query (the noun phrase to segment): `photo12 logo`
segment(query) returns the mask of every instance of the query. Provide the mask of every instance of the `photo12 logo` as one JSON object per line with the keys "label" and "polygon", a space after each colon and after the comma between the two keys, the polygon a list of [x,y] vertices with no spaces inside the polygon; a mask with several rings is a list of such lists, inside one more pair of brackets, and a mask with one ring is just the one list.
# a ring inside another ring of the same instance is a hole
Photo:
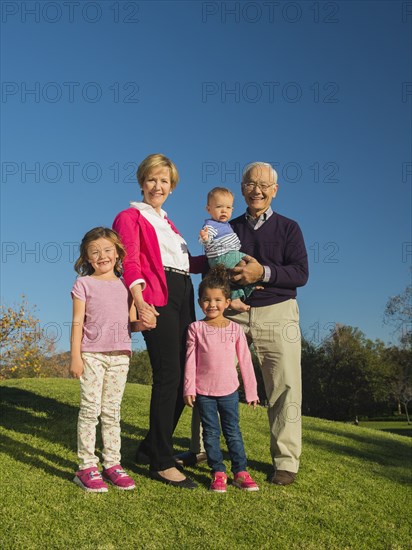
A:
{"label": "photo12 logo", "polygon": [[140,99],[139,97],[140,87],[138,83],[130,81],[124,83],[116,82],[109,85],[103,85],[97,82],[93,82],[67,81],[63,82],[49,81],[48,82],[4,81],[1,87],[1,103],[8,103],[18,102],[25,103],[48,103],[53,104],[61,102],[65,102],[73,104],[77,102],[90,103],[97,103],[104,100],[116,103],[139,103]]}
{"label": "photo12 logo", "polygon": [[402,165],[402,183],[412,182],[412,162],[407,161],[409,162],[403,162]]}
{"label": "photo12 logo", "polygon": [[248,103],[252,104],[259,103],[263,103],[274,104],[283,102],[292,104],[307,101],[323,104],[335,104],[340,102],[339,94],[340,88],[338,82],[330,82],[322,83],[317,81],[306,84],[302,84],[296,81],[291,81],[284,83],[269,80],[263,82],[251,81],[247,82],[233,81],[229,82],[225,81],[218,82],[214,81],[201,82],[201,99],[202,103]]}
{"label": "photo12 logo", "polygon": [[256,24],[261,22],[274,24],[279,23],[296,24],[294,23],[305,22],[332,24],[339,23],[339,14],[342,3],[329,1],[325,2],[291,2],[269,1],[256,2],[256,1],[206,1],[201,3],[201,17],[203,23],[239,24],[244,23]]}
{"label": "photo12 logo", "polygon": [[41,163],[38,161],[30,163],[25,161],[18,162],[14,161],[5,161],[1,163],[1,183],[11,185],[20,184],[85,184],[93,184],[104,180],[107,183],[122,183],[131,184],[136,183],[136,173],[138,165],[136,162],[130,162],[120,163],[117,161],[110,164],[103,164],[93,161],[86,162],[72,161],[64,161],[60,162],[52,161]]}
{"label": "photo12 logo", "polygon": [[4,264],[13,261],[23,263],[50,263],[67,262],[72,265],[79,255],[79,242],[48,242],[44,243],[36,242],[27,242],[3,241],[1,244],[1,263]]}
{"label": "photo12 logo", "polygon": [[48,2],[30,1],[4,1],[0,3],[1,13],[1,20],[3,24],[12,22],[44,24],[75,23],[97,24],[101,22],[106,22],[132,24],[139,23],[140,4],[136,2],[122,1],[113,2],[107,1],[96,2],[92,1],[52,1]]}
{"label": "photo12 logo", "polygon": [[[297,183],[318,183],[335,184],[340,182],[339,174],[340,170],[339,164],[334,161],[314,161],[309,164],[304,165],[295,161],[289,161],[283,164],[275,161],[268,161],[278,174],[279,181],[292,184]],[[214,182],[218,177],[222,184],[233,184],[240,185],[242,180],[242,174],[248,163],[219,161],[203,161],[201,168],[201,173],[202,183]]]}

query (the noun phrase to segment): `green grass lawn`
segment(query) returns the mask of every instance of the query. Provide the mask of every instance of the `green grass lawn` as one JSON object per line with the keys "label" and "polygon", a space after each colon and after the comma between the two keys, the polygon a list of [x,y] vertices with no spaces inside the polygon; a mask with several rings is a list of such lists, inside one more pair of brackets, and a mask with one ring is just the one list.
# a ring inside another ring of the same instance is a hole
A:
{"label": "green grass lawn", "polygon": [[[26,379],[3,382],[0,386],[3,410],[0,417],[1,465],[1,549],[208,549],[252,548],[256,549],[408,549],[412,547],[411,524],[411,464],[412,442],[409,438],[366,428],[305,417],[301,468],[296,483],[288,488],[269,485],[266,479],[271,470],[266,412],[264,408],[253,409],[241,406],[240,417],[251,474],[260,485],[260,492],[246,494],[230,486],[226,495],[208,492],[209,474],[207,466],[189,469],[190,474],[201,486],[193,492],[166,486],[150,479],[147,468],[133,465],[134,452],[148,425],[150,387],[131,384],[127,386],[122,410],[123,464],[136,480],[137,490],[130,492],[121,492],[111,487],[108,494],[87,494],[72,483],[76,465],[76,426],[79,398],[79,381],[60,379]],[[175,435],[175,451],[188,448],[191,413],[186,409]]]}
{"label": "green grass lawn", "polygon": [[400,435],[412,437],[412,425],[407,423],[407,421],[372,421],[361,421],[360,426]]}

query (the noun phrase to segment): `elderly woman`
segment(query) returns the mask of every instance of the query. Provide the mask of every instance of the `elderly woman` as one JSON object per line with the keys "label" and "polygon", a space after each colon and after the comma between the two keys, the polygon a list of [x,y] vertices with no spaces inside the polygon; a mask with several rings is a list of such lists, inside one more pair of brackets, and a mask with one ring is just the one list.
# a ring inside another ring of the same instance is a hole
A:
{"label": "elderly woman", "polygon": [[159,153],[148,156],[138,167],[137,177],[143,196],[143,202],[132,202],[129,208],[119,213],[112,226],[120,235],[127,253],[123,263],[125,281],[131,291],[139,315],[148,308],[154,313],[152,322],[145,325],[146,329],[143,333],[150,359],[153,375],[153,382],[150,409],[150,428],[140,447],[137,456],[139,462],[150,461],[151,476],[155,479],[179,487],[193,489],[197,485],[174,466],[172,435],[184,407],[182,385],[186,343],[186,331],[189,324],[194,321],[194,294],[189,272],[200,273],[207,266],[204,257],[191,258],[185,241],[162,208],[167,198],[175,188],[179,178],[177,170],[172,161]]}

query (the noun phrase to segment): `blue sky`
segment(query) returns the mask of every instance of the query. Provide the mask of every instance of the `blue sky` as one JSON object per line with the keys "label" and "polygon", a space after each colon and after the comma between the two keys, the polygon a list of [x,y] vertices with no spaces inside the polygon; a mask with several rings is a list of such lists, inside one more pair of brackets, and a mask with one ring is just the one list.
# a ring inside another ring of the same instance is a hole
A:
{"label": "blue sky", "polygon": [[411,238],[411,108],[412,102],[411,45],[411,2],[279,2],[27,2],[2,2],[1,195],[1,301],[13,305],[24,292],[51,338],[56,330],[58,349],[68,350],[75,247],[87,230],[98,225],[110,226],[116,214],[141,196],[133,173],[139,162],[150,153],[161,152],[174,159],[182,180],[164,207],[188,242],[192,254],[202,253],[196,237],[205,215],[205,198],[209,188],[223,184],[235,192],[235,215],[245,210],[240,190],[240,169],[256,159],[273,163],[279,173],[279,190],[273,206],[278,212],[300,222],[310,258],[310,282],[298,292],[303,333],[319,342],[336,322],[358,327],[370,338],[393,339],[389,328],[381,323],[387,298],[402,291],[410,280]]}

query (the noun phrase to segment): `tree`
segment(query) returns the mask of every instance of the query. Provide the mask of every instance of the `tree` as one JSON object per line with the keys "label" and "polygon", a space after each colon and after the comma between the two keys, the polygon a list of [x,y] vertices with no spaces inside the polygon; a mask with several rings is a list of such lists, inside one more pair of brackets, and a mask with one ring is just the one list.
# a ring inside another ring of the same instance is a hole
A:
{"label": "tree", "polygon": [[314,343],[302,337],[302,357],[301,361],[302,369],[302,413],[310,416],[321,417],[325,417],[325,395],[328,393],[325,390],[325,369],[322,368],[325,364],[323,348],[318,346]]}
{"label": "tree", "polygon": [[387,350],[387,357],[389,358],[392,368],[390,384],[394,397],[398,404],[398,411],[401,412],[401,404],[403,404],[407,418],[408,424],[410,424],[408,405],[412,398],[412,290],[412,285],[408,285],[403,292],[390,298],[386,305],[384,313],[384,321],[394,327],[399,339],[400,347],[393,346]]}
{"label": "tree", "polygon": [[142,349],[137,351],[133,351],[130,363],[128,378],[128,382],[141,384],[146,385],[152,385],[152,371],[149,356],[147,350]]}
{"label": "tree", "polygon": [[402,346],[411,347],[412,341],[412,285],[408,285],[403,292],[395,296],[390,297],[386,305],[384,313],[384,322],[393,326]]}
{"label": "tree", "polygon": [[408,405],[411,400],[412,402],[412,347],[404,348],[406,347],[400,348],[393,346],[391,348],[387,348],[386,353],[387,358],[391,367],[389,383],[390,390],[398,405],[398,412],[401,413],[401,405],[404,406],[408,424],[411,423],[409,416]]}
{"label": "tree", "polygon": [[42,376],[42,367],[54,351],[54,343],[46,338],[35,315],[35,307],[31,307],[23,295],[21,302],[13,307],[0,306],[1,321],[0,326],[0,343],[1,347],[0,366],[0,379]]}
{"label": "tree", "polygon": [[388,409],[388,401],[390,397],[390,391],[388,383],[390,373],[387,361],[382,361],[383,352],[385,348],[382,342],[371,342],[359,329],[348,326],[336,325],[330,335],[317,348],[313,343],[302,341],[302,352],[303,408],[303,413],[336,420],[346,420],[353,419],[359,415],[372,415]]}

